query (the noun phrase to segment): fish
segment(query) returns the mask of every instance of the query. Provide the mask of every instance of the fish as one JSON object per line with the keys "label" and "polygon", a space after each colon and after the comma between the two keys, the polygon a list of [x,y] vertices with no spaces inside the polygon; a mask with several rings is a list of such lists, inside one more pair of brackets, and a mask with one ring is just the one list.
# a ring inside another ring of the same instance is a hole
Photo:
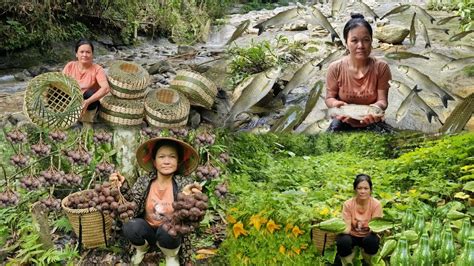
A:
{"label": "fish", "polygon": [[304,15],[305,11],[303,8],[298,7],[283,11],[272,17],[258,24],[253,27],[258,29],[258,35],[261,35],[267,28],[271,26],[275,26],[288,23],[295,20],[303,15]]}
{"label": "fish", "polygon": [[334,17],[337,15],[335,14],[340,12],[340,11],[345,9],[347,5],[348,0],[334,0],[332,1],[331,12],[331,16]]}
{"label": "fish", "polygon": [[346,53],[346,51],[341,49],[337,49],[339,50],[336,50],[330,54],[324,59],[315,66],[318,66],[319,68],[319,70],[321,70],[323,65],[328,64],[336,60],[342,56]]}
{"label": "fish", "polygon": [[454,109],[445,121],[444,125],[439,129],[439,133],[449,134],[456,133],[460,132],[471,118],[474,111],[474,93],[471,94],[460,102]]}
{"label": "fish", "polygon": [[422,16],[428,19],[431,23],[432,25],[433,23],[436,19],[431,16],[425,9],[417,5],[414,5],[416,9],[418,9]]}
{"label": "fish", "polygon": [[350,117],[357,120],[362,120],[365,116],[369,115],[382,117],[383,115],[384,117],[384,111],[380,108],[374,106],[368,105],[346,104],[347,105],[343,105],[340,107],[333,107],[328,109],[328,114],[331,118],[332,117],[339,115]]}
{"label": "fish", "polygon": [[227,45],[231,43],[242,35],[247,29],[250,24],[250,20],[248,19],[239,24],[236,29],[233,33],[229,40],[227,41],[225,45]]}
{"label": "fish", "polygon": [[416,41],[416,31],[415,24],[416,12],[414,12],[412,18],[410,27],[410,31],[409,35],[410,43],[413,45],[415,45]]}
{"label": "fish", "polygon": [[240,113],[248,109],[259,101],[269,93],[277,79],[280,75],[281,71],[281,67],[276,67],[268,70],[264,72],[259,73],[254,76],[252,81],[243,89],[241,95],[235,102],[230,109],[229,114],[225,122],[225,124],[227,127],[231,125],[236,116]]}
{"label": "fish", "polygon": [[300,120],[302,115],[303,111],[301,107],[297,105],[296,105],[288,108],[288,109],[283,116],[276,121],[273,125],[270,130],[270,132],[276,133],[285,132],[291,132]]}
{"label": "fish", "polygon": [[296,126],[297,126],[304,121],[309,114],[314,108],[319,100],[320,97],[322,93],[324,87],[324,83],[322,80],[318,80],[314,85],[309,94],[305,106],[304,112],[301,116],[301,118],[299,122],[298,122]]}
{"label": "fish", "polygon": [[318,67],[316,59],[314,59],[309,61],[302,66],[298,69],[290,80],[286,85],[284,89],[278,94],[281,96],[285,96],[289,94],[293,89],[303,84],[316,75],[316,71],[318,71]]}
{"label": "fish", "polygon": [[366,4],[362,1],[360,0],[359,2],[361,6],[362,6],[366,13],[367,13],[375,19],[373,20],[377,20],[380,17],[374,12],[375,11]]}
{"label": "fish", "polygon": [[327,18],[318,8],[314,7],[313,6],[312,11],[311,8],[306,8],[307,12],[305,18],[308,23],[312,24],[316,24],[320,25],[330,32],[332,42],[334,42],[336,38],[341,39],[335,30],[329,22]]}
{"label": "fish", "polygon": [[468,31],[461,32],[457,34],[456,34],[449,38],[449,41],[456,41],[460,40],[469,34],[474,32],[474,30],[470,30]]}
{"label": "fish", "polygon": [[309,125],[302,130],[301,133],[311,135],[319,133],[326,131],[329,126],[330,122],[329,120],[325,119],[321,119]]}
{"label": "fish", "polygon": [[397,60],[412,58],[421,58],[427,60],[431,59],[430,58],[426,56],[414,53],[404,51],[401,51],[397,52],[390,52],[385,54],[385,57],[390,59]]}
{"label": "fish", "polygon": [[449,62],[454,60],[455,58],[445,55],[444,54],[432,51],[429,52],[425,54],[432,58],[434,58],[438,60]]}
{"label": "fish", "polygon": [[427,105],[426,102],[417,94],[422,90],[417,88],[417,84],[411,91],[405,84],[399,82],[400,86],[400,91],[404,90],[403,91],[404,95],[406,93],[406,89],[408,89],[408,94],[399,107],[396,113],[396,119],[397,123],[401,121],[406,115],[409,109],[410,103],[414,103],[418,107],[425,112],[429,123],[431,123],[434,116],[439,120],[438,115],[434,112],[432,108]]}
{"label": "fish", "polygon": [[451,16],[444,18],[440,20],[435,24],[439,25],[443,25],[450,21],[451,20],[455,18],[462,18],[458,15],[454,15],[456,16]]}
{"label": "fish", "polygon": [[454,98],[430,79],[428,76],[422,73],[416,69],[406,65],[399,65],[398,70],[405,74],[416,83],[423,89],[426,89],[426,91],[430,91],[435,94],[439,96],[442,102],[444,107],[447,108],[448,102],[450,100],[454,101]]}
{"label": "fish", "polygon": [[461,58],[457,59],[449,62],[442,67],[441,70],[444,71],[459,69],[469,65],[473,65],[474,63],[474,56],[469,56],[471,57]]}
{"label": "fish", "polygon": [[420,30],[425,41],[425,48],[431,47],[431,45],[428,33],[425,25],[423,21],[419,20],[419,28],[422,30]]}
{"label": "fish", "polygon": [[443,28],[428,28],[429,30],[436,31],[441,31],[445,33],[447,35],[449,35],[449,29]]}
{"label": "fish", "polygon": [[411,6],[412,5],[404,4],[406,5],[401,5],[396,7],[389,11],[381,17],[379,18],[382,19],[390,15],[391,15],[403,12],[410,8]]}

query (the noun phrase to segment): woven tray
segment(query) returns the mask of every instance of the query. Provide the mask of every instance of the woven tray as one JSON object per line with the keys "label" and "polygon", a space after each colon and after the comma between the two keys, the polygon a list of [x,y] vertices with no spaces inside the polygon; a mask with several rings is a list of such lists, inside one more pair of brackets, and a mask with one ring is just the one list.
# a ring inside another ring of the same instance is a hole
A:
{"label": "woven tray", "polygon": [[150,125],[157,127],[163,127],[167,128],[178,127],[186,125],[188,119],[190,108],[189,100],[182,94],[178,91],[166,88],[160,88],[150,92],[145,99],[145,118]]}
{"label": "woven tray", "polygon": [[140,98],[144,97],[146,88],[148,85],[150,80],[150,76],[146,70],[138,64],[132,62],[117,60],[112,62],[108,71],[108,80],[111,86],[111,93],[116,96],[120,98],[129,99],[133,99]]}
{"label": "woven tray", "polygon": [[323,231],[317,228],[312,228],[311,237],[313,242],[318,250],[319,251],[320,251],[322,255],[324,255],[325,250],[329,247],[335,244],[336,240],[337,234],[331,232]]}
{"label": "woven tray", "polygon": [[106,122],[114,124],[127,126],[128,125],[138,125],[143,122],[144,114],[144,105],[143,101],[138,99],[132,100],[121,99],[111,95],[109,95],[104,97],[101,101],[101,108],[98,116]]}
{"label": "woven tray", "polygon": [[112,225],[112,218],[108,215],[104,215],[95,208],[79,209],[72,209],[65,206],[66,202],[70,196],[83,193],[89,190],[77,192],[66,197],[62,200],[61,205],[67,216],[72,226],[74,231],[79,238],[80,243],[86,248],[93,248],[107,245],[107,240],[110,238]]}
{"label": "woven tray", "polygon": [[28,83],[25,93],[23,106],[23,110],[25,114],[32,122],[40,127],[52,129],[65,129],[71,126],[77,122],[80,116],[81,108],[83,100],[83,96],[76,80],[60,72],[49,72],[37,76]]}
{"label": "woven tray", "polygon": [[176,72],[176,77],[170,83],[170,87],[183,93],[189,100],[191,105],[201,106],[208,109],[211,109],[218,91],[215,83],[203,76],[195,72],[186,70],[180,70]]}

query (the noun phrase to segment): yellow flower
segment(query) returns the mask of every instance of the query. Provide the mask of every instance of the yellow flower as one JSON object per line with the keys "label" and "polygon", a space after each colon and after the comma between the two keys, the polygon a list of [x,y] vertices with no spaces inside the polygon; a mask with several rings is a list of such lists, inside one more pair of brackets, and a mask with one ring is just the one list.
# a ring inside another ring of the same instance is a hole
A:
{"label": "yellow flower", "polygon": [[409,191],[410,194],[414,194],[418,191],[416,189],[412,189],[410,190]]}
{"label": "yellow flower", "polygon": [[397,192],[395,193],[397,197],[400,197],[401,193],[399,192]]}
{"label": "yellow flower", "polygon": [[273,234],[273,233],[275,230],[279,230],[281,227],[281,225],[276,224],[272,219],[270,220],[269,221],[266,226],[268,231]]}
{"label": "yellow flower", "polygon": [[239,223],[235,223],[233,227],[233,231],[235,238],[237,238],[241,235],[245,235],[245,236],[249,233],[243,227],[243,223],[241,222],[237,222]]}
{"label": "yellow flower", "polygon": [[296,254],[300,255],[301,251],[301,249],[296,247],[292,247],[292,249]]}
{"label": "yellow flower", "polygon": [[286,233],[293,228],[293,224],[289,223],[285,226],[285,233]]}
{"label": "yellow flower", "polygon": [[298,226],[294,226],[292,230],[292,234],[296,237],[298,237],[298,235],[301,235],[305,232],[301,230],[300,230]]}
{"label": "yellow flower", "polygon": [[262,217],[258,214],[251,216],[249,225],[254,225],[254,227],[258,230],[259,230],[262,224],[267,222],[267,219]]}
{"label": "yellow flower", "polygon": [[229,214],[230,215],[227,215],[226,219],[229,223],[234,224],[238,221],[233,217],[233,216]]}
{"label": "yellow flower", "polygon": [[233,207],[229,209],[231,210],[229,211],[233,212],[237,212],[239,210],[237,208]]}
{"label": "yellow flower", "polygon": [[307,243],[303,243],[300,247],[300,249],[307,249],[308,245]]}
{"label": "yellow flower", "polygon": [[279,250],[279,251],[281,254],[285,254],[286,250],[286,248],[282,245],[280,245]]}
{"label": "yellow flower", "polygon": [[321,210],[319,214],[324,216],[325,215],[329,214],[330,210],[326,207],[322,210]]}
{"label": "yellow flower", "polygon": [[332,212],[332,216],[336,217],[339,216],[340,212],[337,210],[333,210]]}

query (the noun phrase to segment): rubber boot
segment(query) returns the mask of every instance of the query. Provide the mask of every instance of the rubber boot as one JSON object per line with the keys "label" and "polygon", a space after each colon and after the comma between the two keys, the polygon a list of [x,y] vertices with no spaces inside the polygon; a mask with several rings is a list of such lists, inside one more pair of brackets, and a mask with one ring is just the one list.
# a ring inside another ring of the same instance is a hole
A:
{"label": "rubber boot", "polygon": [[345,257],[341,257],[341,262],[343,266],[349,265],[353,265],[353,260],[355,256],[355,249],[351,254]]}
{"label": "rubber boot", "polygon": [[368,265],[372,265],[372,259],[373,255],[368,254],[363,251],[361,252],[362,254],[362,256],[364,260],[367,264]]}
{"label": "rubber boot", "polygon": [[145,254],[147,253],[149,247],[148,242],[145,241],[145,244],[140,246],[138,246],[132,245],[135,247],[136,251],[136,253],[132,256],[131,260],[131,264],[134,265],[139,265],[143,259]]}
{"label": "rubber boot", "polygon": [[180,247],[180,246],[174,249],[170,249],[164,248],[158,245],[161,250],[165,256],[166,264],[166,266],[177,266],[181,265],[179,263],[178,255],[177,257]]}

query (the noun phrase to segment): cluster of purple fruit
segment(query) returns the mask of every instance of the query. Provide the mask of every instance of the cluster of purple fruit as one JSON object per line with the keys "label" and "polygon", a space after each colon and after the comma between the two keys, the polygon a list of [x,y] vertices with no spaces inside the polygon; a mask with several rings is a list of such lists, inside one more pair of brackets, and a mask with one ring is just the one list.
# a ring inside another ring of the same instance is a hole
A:
{"label": "cluster of purple fruit", "polygon": [[112,140],[112,134],[109,133],[104,131],[94,132],[93,139],[94,143],[98,144],[105,143],[110,143]]}
{"label": "cluster of purple fruit", "polygon": [[197,167],[196,171],[196,175],[202,180],[211,180],[216,178],[219,177],[220,173],[220,168],[218,167],[214,167],[211,165],[209,164],[205,164],[207,165],[202,165]]}
{"label": "cluster of purple fruit", "polygon": [[39,143],[32,145],[31,146],[31,150],[32,154],[42,157],[47,156],[49,155],[51,150],[51,146],[40,141]]}
{"label": "cluster of purple fruit", "polygon": [[50,196],[51,197],[45,198],[47,199],[42,199],[39,201],[40,203],[43,208],[51,210],[61,210],[61,200],[59,199],[54,198]]}
{"label": "cluster of purple fruit", "polygon": [[27,135],[19,130],[17,129],[11,131],[6,134],[6,139],[12,143],[22,143],[26,141],[27,137]]}
{"label": "cluster of purple fruit", "polygon": [[150,127],[144,127],[142,130],[142,134],[147,137],[149,138],[153,138],[159,136],[162,130],[158,128]]}
{"label": "cluster of purple fruit", "polygon": [[100,176],[108,176],[114,172],[115,170],[115,165],[105,161],[96,165],[95,170],[96,173]]}
{"label": "cluster of purple fruit", "polygon": [[65,132],[58,130],[54,130],[56,131],[51,131],[49,134],[49,139],[56,142],[61,142],[66,140],[67,138],[67,134]]}
{"label": "cluster of purple fruit", "polygon": [[227,184],[226,183],[222,183],[217,185],[216,186],[214,192],[214,193],[217,197],[221,199],[225,198],[225,197],[228,192]]}
{"label": "cluster of purple fruit", "polygon": [[227,152],[223,152],[225,153],[221,153],[219,156],[219,159],[222,163],[227,164],[230,160],[230,156]]}
{"label": "cluster of purple fruit", "polygon": [[29,159],[28,156],[24,155],[20,153],[21,154],[15,154],[10,157],[10,161],[14,166],[19,167],[26,167],[28,163]]}
{"label": "cluster of purple fruit", "polygon": [[40,179],[34,176],[30,175],[23,177],[20,181],[20,186],[28,190],[35,190],[41,187],[44,184],[42,184]]}
{"label": "cluster of purple fruit", "polygon": [[19,202],[19,193],[18,193],[7,188],[6,191],[2,192],[0,192],[0,207],[4,208],[4,207],[17,205]]}
{"label": "cluster of purple fruit", "polygon": [[206,132],[198,135],[197,136],[195,140],[196,144],[202,146],[213,145],[215,141],[215,137],[216,138],[215,134],[211,134]]}
{"label": "cluster of purple fruit", "polygon": [[171,128],[170,131],[171,135],[177,138],[181,137],[182,138],[186,137],[188,134],[188,130],[186,128],[182,127],[183,128]]}
{"label": "cluster of purple fruit", "polygon": [[87,165],[91,162],[92,158],[91,154],[84,149],[82,148],[77,148],[79,149],[66,151],[66,156],[70,162],[75,164],[82,165]]}

